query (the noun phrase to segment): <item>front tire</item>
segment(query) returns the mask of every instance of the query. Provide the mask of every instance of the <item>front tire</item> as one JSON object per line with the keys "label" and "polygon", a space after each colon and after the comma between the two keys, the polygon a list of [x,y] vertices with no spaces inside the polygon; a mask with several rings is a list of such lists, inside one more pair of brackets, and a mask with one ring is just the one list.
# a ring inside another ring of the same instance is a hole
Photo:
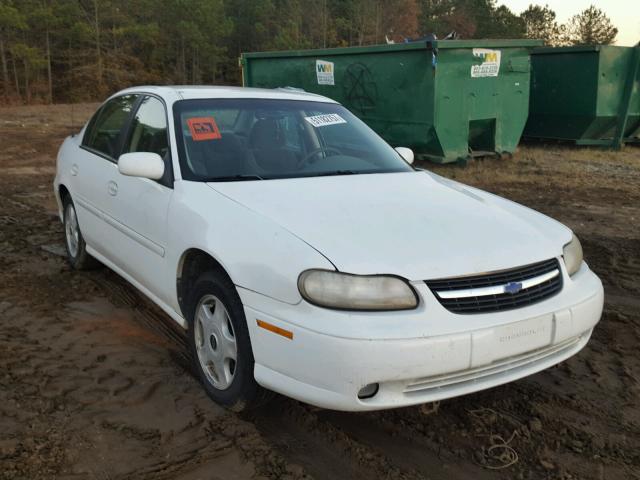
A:
{"label": "front tire", "polygon": [[80,230],[75,207],[70,196],[65,196],[63,203],[63,223],[65,234],[65,244],[68,261],[73,268],[77,270],[87,270],[95,268],[99,266],[99,262],[88,254],[86,250],[86,243]]}
{"label": "front tire", "polygon": [[243,307],[238,294],[229,278],[221,272],[208,272],[201,275],[192,287],[187,307],[188,329],[188,341],[194,368],[208,395],[217,403],[233,411],[240,411],[257,406],[269,398],[269,394],[257,384],[253,375],[254,359]]}

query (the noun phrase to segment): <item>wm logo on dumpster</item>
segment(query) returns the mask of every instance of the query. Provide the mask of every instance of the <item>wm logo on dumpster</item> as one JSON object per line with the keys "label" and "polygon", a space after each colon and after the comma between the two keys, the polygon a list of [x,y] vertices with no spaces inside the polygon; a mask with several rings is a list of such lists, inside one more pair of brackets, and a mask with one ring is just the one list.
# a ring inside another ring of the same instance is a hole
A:
{"label": "wm logo on dumpster", "polygon": [[316,60],[316,67],[317,81],[318,85],[334,85],[334,64],[335,63],[321,60]]}
{"label": "wm logo on dumpster", "polygon": [[482,63],[471,65],[471,77],[477,78],[478,77],[497,77],[499,73],[501,58],[501,50],[493,50],[481,48],[473,48],[473,55],[474,59],[480,59]]}

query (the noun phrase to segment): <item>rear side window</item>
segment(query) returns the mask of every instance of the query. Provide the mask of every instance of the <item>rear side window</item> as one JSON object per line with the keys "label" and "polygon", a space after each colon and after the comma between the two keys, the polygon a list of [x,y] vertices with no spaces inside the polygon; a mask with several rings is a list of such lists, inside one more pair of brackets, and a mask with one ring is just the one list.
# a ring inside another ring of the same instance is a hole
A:
{"label": "rear side window", "polygon": [[83,141],[84,146],[115,159],[119,153],[118,150],[122,131],[133,109],[135,103],[138,97],[137,95],[125,95],[113,99],[106,103],[95,115],[89,125]]}

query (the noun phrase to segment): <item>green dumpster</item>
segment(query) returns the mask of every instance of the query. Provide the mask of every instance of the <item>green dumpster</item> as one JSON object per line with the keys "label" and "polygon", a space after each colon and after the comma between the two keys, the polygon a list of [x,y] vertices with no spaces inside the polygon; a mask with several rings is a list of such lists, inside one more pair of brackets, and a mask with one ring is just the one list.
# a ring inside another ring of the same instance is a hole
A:
{"label": "green dumpster", "polygon": [[466,161],[470,156],[511,153],[515,150],[525,125],[529,107],[530,49],[543,43],[537,40],[436,40],[399,44],[314,50],[256,53],[244,53],[241,58],[244,86],[265,88],[294,87],[329,97],[343,104],[362,119],[393,146],[411,147],[419,158],[426,158],[439,162]]}
{"label": "green dumpster", "polygon": [[527,137],[568,140],[580,145],[596,145],[618,147],[625,142],[640,140],[640,45],[635,47],[605,46],[584,46],[534,49],[532,53],[532,79],[529,117],[524,133]]}

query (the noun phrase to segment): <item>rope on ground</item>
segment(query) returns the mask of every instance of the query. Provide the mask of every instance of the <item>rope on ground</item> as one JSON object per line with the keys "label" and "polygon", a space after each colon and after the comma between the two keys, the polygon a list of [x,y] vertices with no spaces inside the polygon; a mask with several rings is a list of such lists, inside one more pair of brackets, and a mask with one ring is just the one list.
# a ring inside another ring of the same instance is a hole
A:
{"label": "rope on ground", "polygon": [[439,411],[440,401],[435,401],[433,402],[420,405],[420,412],[424,415],[428,415],[435,414]]}
{"label": "rope on ground", "polygon": [[509,444],[517,434],[517,431],[514,431],[508,441],[505,441],[501,435],[489,435],[491,446],[486,450],[485,457],[488,461],[485,467],[490,469],[497,470],[507,468],[517,463],[519,459],[517,452]]}
{"label": "rope on ground", "polygon": [[[507,468],[515,464],[519,461],[519,457],[515,449],[509,445],[519,432],[516,428],[507,441],[500,435],[496,434],[482,434],[478,436],[489,437],[490,446],[486,450],[483,446],[483,458],[486,463],[481,464],[483,467],[494,470],[498,470]],[[481,408],[474,410],[468,410],[469,414],[483,423],[491,425],[496,422],[500,414],[494,410],[489,408]]]}

